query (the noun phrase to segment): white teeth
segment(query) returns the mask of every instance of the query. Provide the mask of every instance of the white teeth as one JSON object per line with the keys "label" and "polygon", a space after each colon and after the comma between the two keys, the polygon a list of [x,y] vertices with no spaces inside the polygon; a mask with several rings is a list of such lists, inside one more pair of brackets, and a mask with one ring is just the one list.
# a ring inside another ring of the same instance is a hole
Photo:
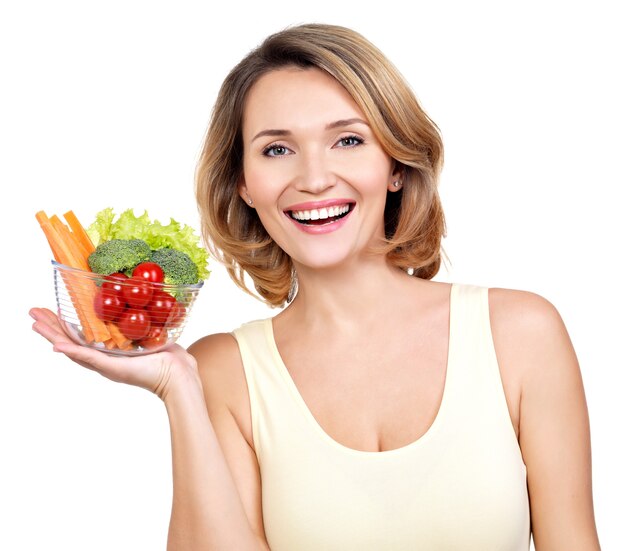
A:
{"label": "white teeth", "polygon": [[297,220],[313,220],[326,219],[331,217],[335,217],[348,212],[351,207],[347,204],[339,206],[333,206],[319,209],[315,209],[298,211],[291,211],[291,216]]}

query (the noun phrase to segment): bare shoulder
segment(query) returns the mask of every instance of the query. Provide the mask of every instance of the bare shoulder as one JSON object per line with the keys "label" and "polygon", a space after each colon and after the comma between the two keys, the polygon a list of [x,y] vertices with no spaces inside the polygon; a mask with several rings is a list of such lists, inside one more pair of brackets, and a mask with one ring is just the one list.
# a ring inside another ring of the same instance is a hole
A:
{"label": "bare shoulder", "polygon": [[[562,359],[572,360],[573,348],[565,325],[556,307],[547,299],[535,293],[511,289],[491,288],[489,292],[489,308],[492,331],[497,353],[505,357],[508,364],[525,371],[522,375],[529,375],[548,366],[556,366],[556,362],[549,362],[558,356]],[[516,357],[519,361],[511,361]],[[565,363],[572,365],[571,361]]]}
{"label": "bare shoulder", "polygon": [[518,290],[498,288],[489,288],[489,297],[490,315],[493,323],[498,325],[507,324],[509,329],[516,329],[520,331],[551,328],[556,329],[563,323],[555,306],[545,298],[533,292]]}
{"label": "bare shoulder", "polygon": [[514,391],[507,395],[507,400],[513,396],[520,448],[526,465],[533,537],[537,549],[599,549],[594,517],[591,484],[591,460],[589,422],[582,378],[577,358],[564,323],[557,309],[546,299],[534,293],[501,289],[489,289],[490,314],[494,344],[506,392],[507,382]]}
{"label": "bare shoulder", "polygon": [[523,405],[529,406],[530,400],[523,401],[522,396],[530,397],[538,389],[547,388],[562,378],[580,379],[578,364],[566,329],[560,314],[552,303],[538,294],[526,291],[497,288],[490,288],[489,293],[489,313],[494,346],[511,420],[516,434],[519,437],[524,425]]}
{"label": "bare shoulder", "polygon": [[247,438],[251,439],[248,391],[238,344],[234,336],[228,333],[218,333],[203,337],[189,347],[188,351],[197,361],[199,374],[201,379],[210,416],[225,408],[234,417],[242,433]]}
{"label": "bare shoulder", "polygon": [[238,346],[234,337],[228,333],[216,333],[204,337],[195,342],[188,348],[188,352],[194,356],[203,370],[210,373],[227,371],[229,366],[236,364],[241,364]]}

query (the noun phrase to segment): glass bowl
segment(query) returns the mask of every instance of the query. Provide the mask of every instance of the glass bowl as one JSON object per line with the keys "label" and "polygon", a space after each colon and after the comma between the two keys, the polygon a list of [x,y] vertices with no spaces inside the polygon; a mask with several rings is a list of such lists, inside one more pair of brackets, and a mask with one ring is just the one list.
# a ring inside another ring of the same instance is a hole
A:
{"label": "glass bowl", "polygon": [[194,302],[204,282],[193,285],[168,285],[121,278],[115,275],[106,276],[74,268],[52,261],[58,317],[68,336],[76,343],[112,354],[126,356],[140,355],[159,351],[176,342],[184,328]]}

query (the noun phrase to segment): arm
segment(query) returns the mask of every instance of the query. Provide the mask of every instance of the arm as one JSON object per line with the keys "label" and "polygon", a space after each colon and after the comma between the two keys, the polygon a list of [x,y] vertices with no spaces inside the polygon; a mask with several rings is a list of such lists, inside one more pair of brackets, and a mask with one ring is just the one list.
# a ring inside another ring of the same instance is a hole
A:
{"label": "arm", "polygon": [[[198,361],[178,345],[161,352],[132,358],[116,357],[73,343],[64,332],[56,316],[49,310],[36,308],[30,312],[35,320],[32,328],[54,345],[54,350],[65,354],[74,361],[112,380],[144,388],[158,395],[165,403],[171,427],[174,490],[168,547],[168,551],[249,550],[268,549],[263,532],[260,504],[260,483],[256,458],[239,429],[228,415],[226,398],[234,395],[233,389],[239,389],[240,403],[247,403],[247,390],[238,385],[241,381],[231,375],[241,368],[237,346],[232,337],[219,335],[209,337],[189,349],[197,356]],[[210,403],[211,418],[206,404]]]}
{"label": "arm", "polygon": [[168,550],[222,549],[269,549],[265,540],[262,520],[260,475],[255,454],[241,428],[249,417],[249,404],[245,380],[236,342],[230,335],[212,335],[201,340],[190,347],[189,351],[197,361],[197,372],[193,379],[173,388],[165,400],[172,430],[174,493],[168,544]]}
{"label": "arm", "polygon": [[527,469],[533,539],[537,551],[568,550],[594,551],[600,549],[594,518],[591,478],[591,452],[588,415],[580,369],[572,344],[559,313],[548,301],[531,293],[494,289],[490,293],[490,306],[495,343],[503,376],[519,382],[519,440],[522,453]]}

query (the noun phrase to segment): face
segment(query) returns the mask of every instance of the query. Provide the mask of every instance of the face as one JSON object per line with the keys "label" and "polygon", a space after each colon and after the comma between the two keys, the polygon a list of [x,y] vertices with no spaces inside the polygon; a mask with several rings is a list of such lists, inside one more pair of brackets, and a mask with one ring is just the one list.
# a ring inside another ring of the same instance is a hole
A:
{"label": "face", "polygon": [[242,199],[255,208],[265,228],[277,244],[289,254],[298,270],[306,266],[314,268],[332,267],[363,257],[371,245],[384,238],[384,209],[387,192],[399,189],[392,184],[400,177],[394,170],[395,163],[382,149],[362,112],[344,88],[332,77],[318,69],[285,68],[268,73],[259,79],[249,91],[245,106],[242,131],[244,146],[243,178],[238,189]]}

